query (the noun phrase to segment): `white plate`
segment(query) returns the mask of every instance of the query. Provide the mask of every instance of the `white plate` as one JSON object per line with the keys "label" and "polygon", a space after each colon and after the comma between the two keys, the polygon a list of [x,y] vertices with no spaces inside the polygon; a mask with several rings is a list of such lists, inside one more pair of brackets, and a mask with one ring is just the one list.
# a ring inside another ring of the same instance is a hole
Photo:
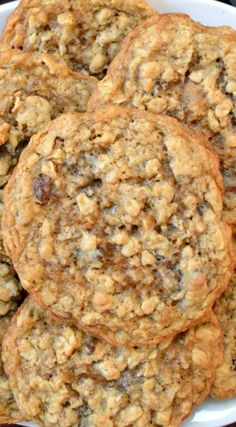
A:
{"label": "white plate", "polygon": [[[190,15],[194,19],[206,25],[212,26],[229,25],[236,29],[236,8],[220,3],[215,0],[149,0],[148,3],[162,13],[171,12],[185,13]],[[234,422],[236,422],[236,398],[224,401],[216,401],[212,399],[209,399],[196,409],[192,414],[180,427],[222,427]],[[13,2],[0,6],[0,33],[2,30],[6,19],[19,2]],[[25,426],[35,427],[36,425],[32,423],[24,423]]]}

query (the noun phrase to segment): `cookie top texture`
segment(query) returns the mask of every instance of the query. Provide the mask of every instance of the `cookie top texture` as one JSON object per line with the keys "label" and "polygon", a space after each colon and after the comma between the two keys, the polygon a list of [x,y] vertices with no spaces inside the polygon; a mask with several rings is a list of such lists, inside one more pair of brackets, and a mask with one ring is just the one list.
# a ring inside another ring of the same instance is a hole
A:
{"label": "cookie top texture", "polygon": [[188,16],[179,14],[162,15],[160,19],[153,18],[138,26],[126,40],[120,52],[111,65],[104,81],[99,84],[98,88],[90,100],[89,107],[91,111],[107,104],[112,104],[137,108],[159,114],[167,114],[174,117],[190,126],[204,131],[210,142],[220,157],[225,190],[224,209],[225,219],[231,224],[236,224],[236,153],[235,149],[236,131],[235,123],[236,112],[236,31],[228,27],[206,27],[191,20]]}
{"label": "cookie top texture", "polygon": [[[177,427],[189,413],[193,406],[201,402],[206,396],[214,377],[215,371],[222,357],[221,334],[216,318],[212,315],[199,325],[178,336],[173,342],[166,342],[156,348],[138,347],[134,348],[122,347],[115,348],[99,340],[86,335],[76,327],[58,324],[47,318],[44,312],[29,299],[18,313],[13,322],[4,341],[3,356],[6,370],[10,378],[10,383],[18,404],[25,416],[31,419],[39,419],[41,425],[47,427],[53,426],[72,427],[76,425],[97,427],[128,426],[140,427],[159,426]],[[12,357],[7,357],[10,352]]]}
{"label": "cookie top texture", "polygon": [[114,344],[143,345],[156,343],[187,328],[201,319],[226,287],[231,276],[233,265],[230,228],[222,221],[222,184],[217,157],[209,148],[200,134],[192,132],[173,118],[159,116],[133,110],[112,107],[101,112],[80,114],[66,114],[54,121],[43,131],[34,136],[22,154],[19,162],[5,190],[5,209],[2,222],[5,246],[24,287],[42,305],[61,318],[74,323],[83,329]]}
{"label": "cookie top texture", "polygon": [[49,53],[63,61],[71,68],[76,71],[95,76],[99,79],[103,78],[110,63],[119,51],[122,42],[126,35],[142,21],[153,16],[157,16],[157,12],[152,9],[143,0],[65,0],[61,1],[53,0],[22,0],[8,20],[1,41],[1,50],[16,48],[24,50],[38,51],[42,53]]}
{"label": "cookie top texture", "polygon": [[50,120],[55,118],[62,113],[76,111],[81,112],[86,111],[89,98],[96,85],[96,80],[92,78],[73,72],[63,65],[58,63],[49,55],[30,54],[12,50],[0,53],[0,169],[0,183],[1,187],[7,182],[13,166],[17,163],[20,153],[29,141],[32,135],[42,129]]}
{"label": "cookie top texture", "polygon": [[[30,54],[15,50],[0,52],[0,221],[2,216],[3,204],[3,189],[9,178],[22,150],[28,143],[32,135],[42,129],[52,119],[64,112],[73,111],[86,111],[87,103],[92,91],[96,86],[96,79],[73,72],[63,65],[58,63],[49,55]],[[6,254],[3,246],[1,229],[0,232],[0,316],[4,316],[10,311],[16,309],[21,293],[21,288],[10,259]]]}
{"label": "cookie top texture", "polygon": [[[5,334],[12,318],[16,311],[23,297],[23,292],[10,260],[5,254],[5,253],[2,249],[0,252],[0,423],[14,423],[24,420],[18,408],[10,388],[8,378],[4,370],[1,356],[3,335]],[[0,241],[2,243],[1,238]]]}
{"label": "cookie top texture", "polygon": [[217,374],[211,392],[212,397],[220,399],[224,399],[232,397],[236,395],[236,273],[235,273],[226,292],[217,301],[214,308],[214,311],[217,316],[224,335],[224,357],[222,363],[217,370]]}
{"label": "cookie top texture", "polygon": [[[25,420],[18,408],[10,387],[9,381],[4,369],[2,360],[2,356],[0,355],[0,423],[13,423]],[[5,315],[0,317],[0,354],[2,353],[2,342],[3,336],[6,332],[7,328],[9,327],[10,321],[14,313],[13,309]]]}

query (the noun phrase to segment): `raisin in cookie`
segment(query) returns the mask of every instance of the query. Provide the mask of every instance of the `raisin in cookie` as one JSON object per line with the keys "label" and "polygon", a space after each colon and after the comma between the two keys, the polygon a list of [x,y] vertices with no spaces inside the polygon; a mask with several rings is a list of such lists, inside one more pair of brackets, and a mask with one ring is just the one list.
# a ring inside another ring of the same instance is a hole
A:
{"label": "raisin in cookie", "polygon": [[230,228],[222,222],[222,184],[217,156],[211,151],[200,134],[192,132],[173,118],[132,110],[113,107],[96,113],[63,115],[34,137],[22,154],[19,162],[5,190],[5,208],[2,225],[5,246],[24,287],[45,307],[61,318],[73,322],[82,328],[112,343],[149,344],[158,342],[187,328],[198,321],[209,309],[228,284],[233,268]]}
{"label": "raisin in cookie", "polygon": [[[87,103],[90,96],[96,85],[96,79],[73,72],[63,65],[56,63],[54,59],[48,55],[44,55],[24,53],[14,50],[0,53],[0,218],[3,206],[2,194],[2,190],[8,180],[13,168],[17,162],[21,151],[27,144],[33,134],[40,130],[52,119],[64,112],[73,111],[85,111],[87,107]],[[11,264],[10,260],[6,258],[2,243],[1,230],[0,233],[0,262]],[[1,303],[1,284],[0,286],[0,305]],[[11,280],[16,280],[13,275]]]}
{"label": "raisin in cookie", "polygon": [[111,103],[138,108],[152,112],[171,115],[193,127],[204,129],[213,147],[217,152],[221,160],[221,170],[224,178],[225,188],[225,219],[232,224],[236,224],[236,151],[235,147],[236,135],[235,119],[236,121],[236,32],[228,27],[212,28],[203,26],[194,22],[186,15],[164,15],[159,19],[152,19],[141,25],[130,35],[123,46],[122,50],[111,66],[106,79],[99,86],[90,101],[90,110],[94,110],[105,104]]}
{"label": "raisin in cookie", "polygon": [[38,51],[42,53],[49,53],[64,61],[73,70],[96,76],[99,80],[104,76],[110,62],[119,51],[121,43],[127,34],[143,20],[158,14],[142,0],[65,0],[61,1],[55,0],[22,0],[20,4],[10,17],[6,25],[1,42],[1,49],[20,48],[18,49]]}
{"label": "raisin in cookie", "polygon": [[212,397],[220,399],[225,399],[236,395],[236,273],[235,273],[229,287],[216,303],[214,310],[220,322],[224,335],[224,358],[222,363],[217,370],[217,374],[211,392]]}
{"label": "raisin in cookie", "polygon": [[[133,348],[121,347],[115,348],[97,339],[86,335],[76,327],[59,324],[45,316],[45,312],[29,299],[14,318],[3,343],[3,360],[15,398],[22,412],[29,419],[39,419],[42,426],[73,427],[78,425],[82,426],[105,427],[120,426],[149,427],[150,425],[176,427],[189,413],[193,406],[201,402],[207,395],[215,374],[215,370],[222,358],[222,344],[220,328],[213,314],[199,325],[179,335],[171,342],[166,342],[154,348],[141,347]],[[9,353],[13,356],[8,358]]]}

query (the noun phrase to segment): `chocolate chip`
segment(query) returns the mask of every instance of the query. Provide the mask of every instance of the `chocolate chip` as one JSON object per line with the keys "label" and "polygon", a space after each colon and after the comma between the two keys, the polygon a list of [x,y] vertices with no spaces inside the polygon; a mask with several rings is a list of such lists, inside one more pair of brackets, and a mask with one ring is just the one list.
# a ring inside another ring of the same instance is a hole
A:
{"label": "chocolate chip", "polygon": [[52,182],[51,178],[45,175],[41,174],[33,180],[33,188],[34,194],[36,198],[40,204],[44,204],[48,202],[51,196],[52,190]]}
{"label": "chocolate chip", "polygon": [[85,342],[85,345],[87,353],[91,355],[92,354],[94,353],[96,346],[97,342],[98,342],[97,338],[93,337],[90,337],[92,338],[88,338]]}

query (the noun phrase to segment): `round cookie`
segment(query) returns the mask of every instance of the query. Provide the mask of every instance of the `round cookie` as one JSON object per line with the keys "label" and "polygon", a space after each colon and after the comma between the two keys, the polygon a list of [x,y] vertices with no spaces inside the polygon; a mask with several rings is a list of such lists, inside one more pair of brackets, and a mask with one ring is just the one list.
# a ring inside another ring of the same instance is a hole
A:
{"label": "round cookie", "polygon": [[159,114],[167,114],[195,128],[203,129],[220,158],[225,190],[224,209],[225,219],[231,224],[236,224],[236,153],[235,149],[236,131],[235,123],[236,117],[236,32],[228,27],[209,28],[194,22],[187,16],[183,15],[167,14],[158,19],[154,18],[140,25],[133,32],[126,40],[119,55],[115,58],[109,70],[106,78],[98,87],[91,99],[89,105],[90,112],[110,102],[116,105],[133,107]]}
{"label": "round cookie", "polygon": [[236,273],[235,273],[228,288],[225,292],[215,304],[214,311],[218,318],[224,334],[224,356],[222,364],[218,367],[215,380],[211,390],[211,396],[218,399],[224,399],[232,397],[236,395]]}
{"label": "round cookie", "polygon": [[[96,86],[96,79],[85,76],[78,73],[74,73],[65,66],[57,63],[53,58],[48,55],[44,55],[25,53],[15,50],[0,52],[0,219],[3,207],[2,190],[8,180],[13,168],[17,162],[22,150],[28,143],[32,135],[42,129],[50,120],[55,118],[63,112],[74,111],[86,111],[88,99]],[[7,257],[4,250],[2,242],[1,229],[0,231],[0,269],[5,269],[5,263],[11,265],[11,261]],[[1,270],[0,273],[0,315],[2,302],[1,293]],[[15,274],[12,270],[12,281],[16,282]],[[2,286],[6,287],[4,281]]]}
{"label": "round cookie", "polygon": [[200,134],[192,132],[173,118],[159,116],[133,110],[112,107],[101,112],[82,114],[64,114],[52,123],[43,131],[32,138],[29,146],[25,149],[5,191],[5,208],[2,224],[5,247],[11,257],[23,287],[32,294],[39,303],[61,318],[72,322],[83,329],[112,343],[134,345],[156,343],[189,327],[203,317],[227,285],[232,273],[233,263],[230,228],[222,222],[222,184],[217,156],[210,150]]}
{"label": "round cookie", "polygon": [[[14,50],[0,53],[0,221],[2,216],[3,202],[3,188],[8,180],[13,168],[17,162],[23,147],[28,143],[32,135],[44,127],[50,120],[67,111],[85,111],[89,97],[96,84],[96,80],[71,71],[64,66],[55,62],[49,55],[33,55]],[[12,316],[23,296],[23,292],[9,257],[5,253],[2,240],[2,233],[0,228],[0,349],[2,337]],[[0,422],[6,422],[22,420],[9,388],[9,385],[0,360]]]}
{"label": "round cookie", "polygon": [[[39,419],[41,425],[46,427],[55,426],[72,427],[76,425],[97,427],[128,426],[138,427],[161,426],[177,427],[189,413],[193,406],[201,402],[207,395],[215,374],[216,368],[222,359],[222,350],[221,333],[216,319],[213,314],[199,325],[176,337],[172,343],[166,342],[155,348],[140,347],[134,348],[120,347],[116,348],[89,336],[72,326],[58,324],[45,316],[45,312],[28,299],[13,320],[3,344],[3,355],[4,365],[10,379],[10,383],[19,407],[28,419]],[[10,352],[12,357],[7,357]]]}
{"label": "round cookie", "polygon": [[158,14],[142,0],[65,0],[61,1],[55,0],[22,0],[8,20],[1,41],[1,49],[19,48],[25,50],[38,51],[42,53],[49,53],[66,63],[71,69],[95,76],[99,79],[103,78],[110,63],[119,51],[121,43],[127,34],[143,20]]}
{"label": "round cookie", "polygon": [[56,62],[50,55],[44,55],[25,53],[18,51],[13,50],[0,53],[0,186],[2,187],[7,181],[14,165],[17,163],[20,153],[29,141],[32,135],[42,129],[51,120],[63,113],[76,111],[81,112],[86,111],[89,98],[96,85],[96,81],[94,78],[85,76],[78,73],[74,73],[65,66]]}

